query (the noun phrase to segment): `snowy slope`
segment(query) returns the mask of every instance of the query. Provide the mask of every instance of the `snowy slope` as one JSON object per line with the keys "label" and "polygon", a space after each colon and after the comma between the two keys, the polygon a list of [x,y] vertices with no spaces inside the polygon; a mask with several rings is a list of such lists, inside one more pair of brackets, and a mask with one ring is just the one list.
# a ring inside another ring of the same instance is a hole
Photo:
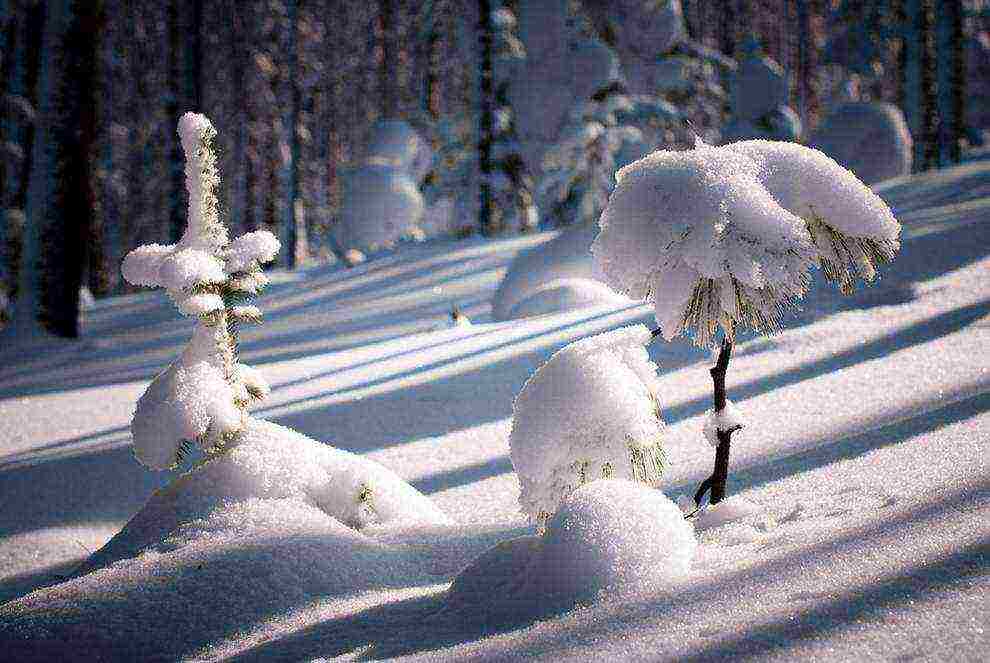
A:
{"label": "snowy slope", "polygon": [[[207,519],[142,556],[57,585],[82,560],[112,537],[169,476],[145,472],[129,454],[127,422],[146,383],[183,347],[192,326],[154,293],[97,302],[87,314],[81,342],[0,350],[0,601],[0,643],[5,652],[53,654],[60,658],[294,660],[319,658],[457,660],[705,660],[749,656],[770,660],[980,660],[990,648],[990,470],[986,456],[990,418],[990,160],[878,186],[906,229],[901,254],[875,284],[845,299],[829,286],[817,285],[779,336],[743,341],[728,371],[729,396],[745,414],[749,426],[735,436],[728,490],[764,507],[770,518],[761,529],[734,525],[701,532],[692,573],[669,587],[633,587],[578,608],[550,614],[532,598],[507,612],[484,603],[447,601],[446,590],[459,571],[492,545],[533,532],[518,506],[519,487],[509,459],[508,437],[513,398],[532,371],[561,345],[635,321],[652,324],[649,305],[613,304],[508,322],[491,322],[490,298],[516,252],[550,239],[548,234],[494,241],[441,241],[407,247],[349,270],[333,267],[273,276],[273,286],[258,302],[268,321],[242,338],[243,360],[262,371],[274,390],[256,415],[382,463],[426,495],[457,525],[382,530],[371,540],[340,530],[303,505],[276,501],[230,508],[257,511],[237,536],[214,533],[225,524]],[[700,432],[711,392],[704,356],[685,341],[653,344],[670,468],[661,488],[671,498],[690,493],[711,470],[711,450]],[[446,320],[455,303],[475,325],[449,328]],[[510,599],[527,595],[490,585]]]}

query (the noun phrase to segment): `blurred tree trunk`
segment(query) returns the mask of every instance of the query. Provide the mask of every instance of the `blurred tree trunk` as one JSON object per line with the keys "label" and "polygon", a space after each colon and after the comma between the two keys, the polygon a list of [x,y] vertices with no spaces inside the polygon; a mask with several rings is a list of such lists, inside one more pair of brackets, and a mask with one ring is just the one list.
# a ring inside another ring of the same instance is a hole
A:
{"label": "blurred tree trunk", "polygon": [[[51,177],[45,188],[50,191],[43,215],[33,216],[29,222],[41,224],[44,249],[43,320],[51,331],[62,337],[78,337],[79,293],[87,260],[87,247],[93,224],[95,201],[92,172],[93,150],[96,140],[97,46],[104,18],[102,0],[64,0],[49,5],[53,33],[51,59],[48,63],[53,98],[47,116],[42,121],[48,128],[46,137],[48,157],[41,162],[51,173],[36,173],[39,178]],[[60,12],[66,12],[63,23]],[[55,7],[63,2],[64,8]]]}
{"label": "blurred tree trunk", "polygon": [[958,163],[961,159],[961,144],[965,131],[964,119],[966,94],[965,87],[965,40],[963,28],[964,9],[962,0],[943,0],[937,7],[937,63],[938,112],[940,119],[939,132],[939,165],[950,163]]}
{"label": "blurred tree trunk", "polygon": [[301,100],[300,87],[302,82],[298,80],[299,64],[298,33],[299,29],[298,0],[289,0],[286,5],[286,66],[278,69],[283,78],[281,88],[283,95],[288,98],[283,100],[282,133],[284,142],[281,147],[281,176],[284,199],[280,236],[284,266],[293,270],[306,260],[306,229],[304,209],[299,189],[300,144],[299,131]]}
{"label": "blurred tree trunk", "polygon": [[480,54],[479,63],[478,158],[480,174],[479,191],[479,226],[483,235],[490,236],[496,234],[500,229],[497,211],[493,209],[492,182],[493,173],[492,160],[492,146],[494,142],[493,28],[492,21],[492,9],[490,0],[478,0],[478,43]]}

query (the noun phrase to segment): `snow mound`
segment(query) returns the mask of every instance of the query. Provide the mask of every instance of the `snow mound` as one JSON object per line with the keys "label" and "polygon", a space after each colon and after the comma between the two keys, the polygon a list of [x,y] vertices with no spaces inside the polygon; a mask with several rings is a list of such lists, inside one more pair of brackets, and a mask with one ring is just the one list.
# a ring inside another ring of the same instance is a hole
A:
{"label": "snow mound", "polygon": [[388,469],[363,457],[319,443],[294,431],[265,421],[249,418],[239,438],[223,453],[194,468],[154,494],[148,502],[106,546],[94,554],[83,566],[84,571],[102,567],[120,559],[131,557],[163,540],[181,525],[207,517],[234,504],[254,499],[271,500],[289,499],[318,509],[328,516],[351,528],[360,529],[392,523],[449,524],[450,520],[425,497]]}
{"label": "snow mound", "polygon": [[555,280],[535,289],[530,295],[514,306],[508,314],[507,319],[521,319],[527,317],[568,311],[596,305],[614,305],[629,304],[629,299],[611,290],[601,282],[589,279],[572,278]]}
{"label": "snow mound", "polygon": [[492,300],[492,315],[495,320],[501,321],[513,319],[512,310],[520,303],[544,289],[549,283],[566,279],[602,280],[597,276],[590,248],[599,229],[593,224],[582,224],[565,229],[553,239],[518,255],[511,263]]}
{"label": "snow mound", "polygon": [[895,177],[910,174],[913,160],[912,138],[903,114],[895,105],[884,103],[852,102],[838,105],[827,113],[810,138],[809,145],[827,154],[866,183],[871,184]]}
{"label": "snow mound", "polygon": [[661,439],[664,424],[660,416],[656,394],[657,366],[650,360],[645,347],[652,337],[646,326],[636,325],[582,339],[559,350],[529,378],[516,398],[509,441],[511,460],[521,484],[520,505],[534,523],[542,525],[564,499],[585,482],[604,477],[635,479],[654,486],[658,485],[664,462]]}
{"label": "snow mound", "polygon": [[506,612],[522,617],[602,598],[669,590],[689,575],[697,549],[693,528],[675,504],[662,493],[636,482],[621,480],[596,480],[581,487],[568,496],[542,536],[526,536],[499,543],[472,561],[454,580],[446,598],[447,605],[466,616],[477,610],[488,616]]}
{"label": "snow mound", "polygon": [[721,130],[721,142],[726,143],[756,138],[781,141],[797,141],[802,135],[802,124],[796,112],[788,106],[779,106],[756,120],[733,118]]}
{"label": "snow mound", "polygon": [[679,508],[661,492],[634,482],[618,480],[599,480],[585,485],[571,494],[548,524],[543,553],[548,584],[554,592],[582,594],[602,591],[664,586],[689,574],[696,547],[693,526],[684,519]]}
{"label": "snow mound", "polygon": [[409,175],[395,167],[372,163],[361,167],[349,174],[345,181],[341,214],[335,231],[339,244],[347,249],[372,250],[389,246],[403,237],[414,232],[423,214],[424,200],[415,183]]}

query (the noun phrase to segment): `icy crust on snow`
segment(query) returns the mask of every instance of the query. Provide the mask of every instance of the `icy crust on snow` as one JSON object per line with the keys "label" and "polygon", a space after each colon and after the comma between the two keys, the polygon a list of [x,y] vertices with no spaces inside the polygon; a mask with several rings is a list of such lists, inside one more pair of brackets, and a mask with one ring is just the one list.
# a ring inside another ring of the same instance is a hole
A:
{"label": "icy crust on snow", "polygon": [[809,267],[820,264],[828,277],[850,291],[853,272],[869,281],[875,276],[875,265],[892,259],[898,247],[899,225],[887,205],[850,172],[822,153],[793,143],[756,140],[711,147],[698,140],[696,149],[678,152],[659,150],[617,172],[617,187],[600,219],[601,231],[591,248],[608,285],[632,297],[652,299],[664,337],[669,339],[691,328],[699,345],[708,346],[719,324],[729,336],[741,322],[763,331],[776,331],[784,309],[802,297],[810,280]]}
{"label": "icy crust on snow", "polygon": [[693,528],[675,504],[661,492],[636,482],[599,479],[583,485],[567,496],[541,536],[527,536],[501,542],[475,559],[457,575],[446,597],[447,605],[466,616],[478,611],[485,613],[511,612],[519,616],[568,607],[602,598],[642,592],[669,590],[689,576],[697,548]]}
{"label": "icy crust on snow", "polygon": [[156,546],[181,525],[228,511],[233,505],[251,500],[290,500],[313,507],[350,528],[360,529],[392,523],[398,525],[447,525],[453,522],[426,497],[384,466],[358,455],[320,443],[290,429],[262,420],[248,418],[238,440],[223,453],[197,466],[154,494],[147,503],[109,543],[86,562],[85,572],[137,554],[150,546]]}
{"label": "icy crust on snow", "polygon": [[617,329],[580,340],[559,350],[529,378],[515,400],[509,441],[511,461],[521,483],[520,503],[523,511],[538,525],[555,511],[562,500],[584,482],[603,477],[636,479],[654,485],[658,484],[663,463],[660,439],[664,424],[659,414],[656,397],[657,367],[650,359],[645,348],[651,337],[645,325]]}
{"label": "icy crust on snow", "polygon": [[703,434],[708,443],[713,447],[717,447],[718,443],[717,431],[727,431],[744,428],[746,424],[745,420],[741,412],[732,402],[727,399],[724,408],[716,412],[710,409],[706,411],[703,426]]}

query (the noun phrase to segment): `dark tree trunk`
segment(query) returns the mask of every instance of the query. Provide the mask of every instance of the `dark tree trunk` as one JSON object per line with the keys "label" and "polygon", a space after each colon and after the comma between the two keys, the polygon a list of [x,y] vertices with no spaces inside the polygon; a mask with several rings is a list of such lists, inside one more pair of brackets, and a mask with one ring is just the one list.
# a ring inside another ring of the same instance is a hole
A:
{"label": "dark tree trunk", "polygon": [[921,40],[920,67],[922,136],[921,141],[923,146],[922,157],[925,169],[934,168],[939,165],[938,114],[936,75],[936,59],[934,17],[934,0],[921,0],[921,10],[918,16],[919,25],[918,29]]}
{"label": "dark tree trunk", "polygon": [[378,48],[380,52],[379,71],[379,84],[381,92],[381,115],[385,118],[391,118],[396,117],[398,107],[397,92],[395,80],[397,73],[394,68],[396,44],[393,39],[395,16],[394,0],[380,0],[380,4]]}
{"label": "dark tree trunk", "polygon": [[288,161],[282,163],[282,173],[284,197],[284,204],[280,235],[284,265],[291,270],[297,267],[306,259],[306,232],[304,212],[299,192],[299,180],[300,144],[298,128],[300,118],[301,98],[300,81],[298,81],[299,59],[298,44],[298,0],[290,0],[287,5],[286,27],[288,31],[287,50],[288,65],[285,71],[282,89],[288,93],[288,104],[282,118],[284,137],[288,144]]}
{"label": "dark tree trunk", "polygon": [[479,130],[478,147],[480,176],[479,191],[479,224],[482,234],[489,236],[498,233],[500,224],[493,206],[491,183],[493,173],[492,152],[494,124],[493,38],[493,30],[490,0],[479,0],[478,7],[479,11],[478,38],[480,53],[479,68]]}
{"label": "dark tree trunk", "polygon": [[736,35],[737,22],[736,9],[734,0],[726,0],[721,3],[720,22],[720,49],[726,56],[731,57],[735,56],[737,38]]}
{"label": "dark tree trunk", "polygon": [[[168,73],[167,81],[168,89],[166,100],[166,116],[170,122],[177,123],[182,112],[188,109],[187,88],[183,63],[185,50],[180,19],[180,7],[188,4],[182,0],[169,0],[167,5]],[[170,242],[174,243],[178,241],[183,232],[185,224],[184,201],[184,159],[180,140],[176,131],[168,132],[169,162],[169,194],[167,198],[168,212],[168,237]]]}
{"label": "dark tree trunk", "polygon": [[427,34],[426,47],[426,69],[424,81],[424,108],[432,118],[437,119],[440,114],[440,89],[439,80],[441,68],[441,56],[442,52],[440,34],[438,23],[443,15],[442,11],[438,11],[437,6],[438,2],[434,2],[431,6],[429,13],[426,17],[429,26]]}
{"label": "dark tree trunk", "polygon": [[48,138],[52,155],[50,164],[53,168],[52,190],[44,221],[45,254],[44,258],[43,319],[50,331],[65,337],[78,337],[79,294],[87,257],[86,248],[92,225],[95,205],[91,167],[96,134],[97,40],[103,28],[102,2],[97,0],[74,0],[69,3],[66,30],[54,44],[52,79],[54,96]]}

